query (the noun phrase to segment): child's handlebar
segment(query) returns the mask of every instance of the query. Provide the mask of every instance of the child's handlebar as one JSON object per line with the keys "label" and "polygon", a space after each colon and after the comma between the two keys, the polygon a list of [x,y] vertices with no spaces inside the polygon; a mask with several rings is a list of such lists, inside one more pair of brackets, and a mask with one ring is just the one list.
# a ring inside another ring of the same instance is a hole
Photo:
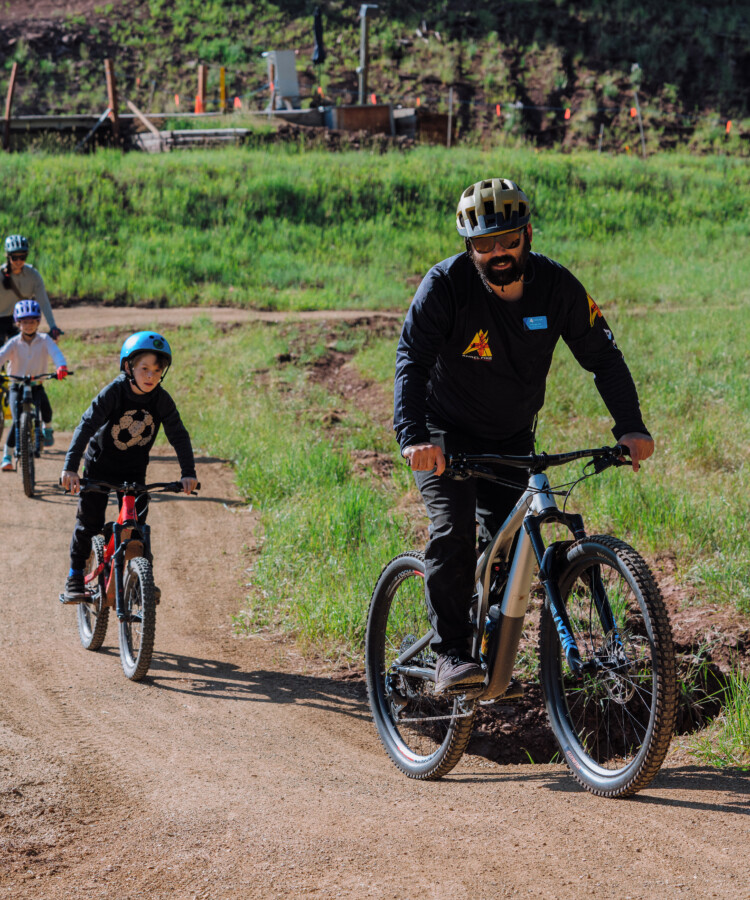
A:
{"label": "child's handlebar", "polygon": [[[30,383],[34,381],[39,381],[47,379],[57,379],[58,377],[57,372],[51,373],[42,373],[35,375],[15,375],[7,373],[0,373],[0,379],[3,378],[20,382],[26,382]],[[66,372],[66,377],[74,375],[75,371],[70,370]]]}
{"label": "child's handlebar", "polygon": [[[171,493],[183,493],[183,486],[181,481],[159,482],[148,484],[143,484],[132,482],[113,483],[91,479],[81,478],[80,483],[80,491],[105,492],[114,491],[126,494],[138,495],[148,492]],[[196,496],[201,486],[199,481],[191,494]]]}

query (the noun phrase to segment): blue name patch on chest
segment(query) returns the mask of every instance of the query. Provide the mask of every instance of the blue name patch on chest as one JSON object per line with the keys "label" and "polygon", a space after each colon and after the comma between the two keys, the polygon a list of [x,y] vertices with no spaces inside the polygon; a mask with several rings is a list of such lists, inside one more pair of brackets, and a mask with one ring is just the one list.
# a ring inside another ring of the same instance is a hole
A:
{"label": "blue name patch on chest", "polygon": [[536,316],[534,317],[526,317],[523,319],[524,329],[528,331],[541,330],[547,329],[547,320],[546,316]]}

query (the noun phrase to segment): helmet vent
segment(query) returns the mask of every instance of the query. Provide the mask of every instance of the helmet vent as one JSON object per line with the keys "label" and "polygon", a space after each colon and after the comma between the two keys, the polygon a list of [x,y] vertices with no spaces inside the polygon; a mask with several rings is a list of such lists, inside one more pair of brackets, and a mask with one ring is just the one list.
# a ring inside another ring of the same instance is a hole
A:
{"label": "helmet vent", "polygon": [[472,227],[476,228],[478,223],[477,222],[476,212],[473,208],[467,211],[467,215]]}
{"label": "helmet vent", "polygon": [[495,206],[493,201],[490,200],[485,202],[485,217],[490,216],[494,216],[495,212]]}
{"label": "helmet vent", "polygon": [[504,216],[505,220],[510,221],[512,214],[512,203],[504,203]]}
{"label": "helmet vent", "polygon": [[527,208],[525,203],[519,203],[519,218],[526,216],[527,212]]}

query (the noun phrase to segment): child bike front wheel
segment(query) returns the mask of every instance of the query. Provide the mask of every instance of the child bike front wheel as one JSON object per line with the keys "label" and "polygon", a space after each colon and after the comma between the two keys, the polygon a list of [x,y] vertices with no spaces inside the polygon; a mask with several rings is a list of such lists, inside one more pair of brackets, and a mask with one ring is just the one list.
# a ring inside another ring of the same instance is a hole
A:
{"label": "child bike front wheel", "polygon": [[128,562],[124,582],[124,618],[119,623],[119,642],[121,661],[124,673],[131,681],[140,681],[146,674],[151,663],[155,634],[156,601],[151,563],[145,557],[135,557]]}
{"label": "child bike front wheel", "polygon": [[30,498],[34,495],[35,475],[34,448],[34,420],[31,413],[25,411],[21,414],[19,423],[20,441],[19,453],[20,459],[20,466],[22,471],[23,485],[25,495]]}
{"label": "child bike front wheel", "polygon": [[475,702],[452,696],[434,695],[434,671],[436,656],[429,645],[431,627],[428,619],[424,586],[424,555],[418,552],[407,552],[393,558],[384,568],[376,584],[370,604],[365,642],[367,687],[370,707],[382,743],[396,766],[409,777],[422,780],[436,780],[451,771],[459,761],[470,739],[475,711]]}

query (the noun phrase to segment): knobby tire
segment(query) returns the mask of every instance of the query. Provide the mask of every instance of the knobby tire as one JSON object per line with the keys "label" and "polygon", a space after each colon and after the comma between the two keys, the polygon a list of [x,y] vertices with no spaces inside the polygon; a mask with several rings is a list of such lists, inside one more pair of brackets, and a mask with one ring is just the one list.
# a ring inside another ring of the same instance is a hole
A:
{"label": "knobby tire", "polygon": [[[104,605],[106,598],[106,583],[103,571],[96,580],[88,583],[87,590],[92,594],[90,602],[81,603],[77,604],[77,621],[80,640],[85,649],[95,651],[102,646],[107,630],[110,607]],[[85,571],[86,575],[95,570],[104,558],[104,542],[101,536],[97,535],[92,539],[92,550]]]}
{"label": "knobby tire", "polygon": [[[434,681],[403,675],[395,675],[389,671],[394,659],[429,630],[424,589],[424,555],[417,552],[407,552],[395,557],[384,567],[374,589],[370,604],[365,642],[367,688],[370,707],[382,743],[396,766],[409,777],[422,780],[437,780],[452,770],[462,757],[471,736],[476,703],[466,702],[462,711],[457,698],[434,696]],[[428,645],[408,664],[426,669],[434,668],[436,657]],[[403,719],[422,719],[426,721],[405,723]],[[469,716],[458,718],[454,716],[467,711]],[[436,716],[446,717],[435,721]]]}
{"label": "knobby tire", "polygon": [[126,620],[119,622],[119,641],[121,661],[124,673],[130,680],[139,681],[145,676],[150,666],[155,636],[155,623],[156,609],[152,568],[150,563],[145,557],[135,557],[128,562],[124,581],[124,593]]}
{"label": "knobby tire", "polygon": [[27,497],[33,497],[35,480],[34,447],[34,431],[33,418],[31,413],[24,411],[21,415],[19,423],[20,441],[19,454],[23,480],[23,488]]}
{"label": "knobby tire", "polygon": [[[567,663],[548,603],[543,608],[540,624],[540,675],[550,724],[572,774],[582,786],[596,795],[612,798],[628,797],[647,786],[657,773],[667,753],[675,725],[677,702],[675,654],[670,623],[661,593],[644,559],[628,544],[608,535],[593,535],[569,545],[558,562],[556,576],[584,665],[584,675],[575,678]],[[599,609],[603,595],[613,612],[615,627],[605,631]]]}

